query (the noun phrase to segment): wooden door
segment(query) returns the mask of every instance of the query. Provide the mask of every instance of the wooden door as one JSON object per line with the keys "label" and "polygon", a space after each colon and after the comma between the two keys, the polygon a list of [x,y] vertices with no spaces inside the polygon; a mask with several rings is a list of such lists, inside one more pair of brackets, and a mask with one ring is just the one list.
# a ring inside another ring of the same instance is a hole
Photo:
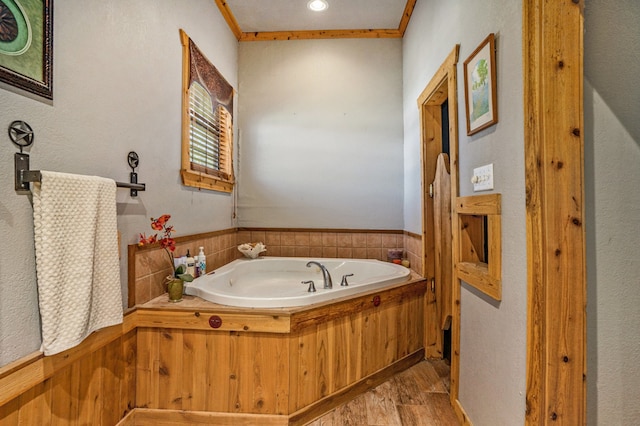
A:
{"label": "wooden door", "polygon": [[435,293],[437,317],[439,326],[439,332],[450,329],[452,313],[452,273],[453,269],[452,262],[451,202],[451,185],[449,156],[445,153],[440,153],[437,159],[435,178],[433,182],[433,215],[435,255]]}
{"label": "wooden door", "polygon": [[[451,274],[453,283],[446,289],[451,291],[451,303],[445,303],[446,310],[451,309],[451,315],[441,310],[447,319],[450,315],[450,332],[442,332],[437,311],[435,264],[444,265],[442,259],[436,262],[434,228],[434,203],[427,189],[435,179],[435,170],[438,156],[444,151],[449,150],[450,192],[450,200],[455,200],[458,195],[458,130],[457,77],[456,72],[460,45],[456,45],[437,71],[418,98],[417,103],[420,110],[421,134],[421,154],[422,170],[421,181],[423,189],[422,222],[422,275],[432,283],[425,299],[425,337],[424,344],[427,358],[442,358],[446,349],[445,336],[450,346],[451,372],[450,399],[458,416],[462,420],[464,416],[458,400],[459,388],[460,336],[460,281],[456,279],[452,265],[457,243],[455,237],[444,241],[451,243]],[[456,216],[452,216],[451,235],[457,235]],[[444,124],[442,106],[445,102],[448,115],[448,123]],[[442,129],[447,126],[448,134],[443,134]]]}

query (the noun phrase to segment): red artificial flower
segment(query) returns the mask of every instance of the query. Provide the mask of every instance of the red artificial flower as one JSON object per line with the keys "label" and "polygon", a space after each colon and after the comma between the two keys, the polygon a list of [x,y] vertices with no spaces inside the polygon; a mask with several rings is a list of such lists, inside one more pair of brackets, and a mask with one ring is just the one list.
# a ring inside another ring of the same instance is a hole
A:
{"label": "red artificial flower", "polygon": [[169,238],[165,237],[160,240],[160,245],[161,247],[169,250],[174,253],[176,247],[175,245],[175,241],[173,238]]}
{"label": "red artificial flower", "polygon": [[164,214],[157,219],[150,218],[152,222],[151,227],[155,230],[162,230],[165,226],[165,225],[171,217],[171,216],[167,214]]}
{"label": "red artificial flower", "polygon": [[163,223],[162,225],[159,221],[152,218],[151,219],[151,228],[157,231],[159,231],[163,230]]}
{"label": "red artificial flower", "polygon": [[157,234],[147,237],[144,233],[140,233],[142,234],[139,234],[139,240],[138,245],[140,246],[149,245],[155,243],[157,240]]}
{"label": "red artificial flower", "polygon": [[[183,274],[177,275],[176,268],[174,264],[174,258],[173,253],[176,249],[176,244],[175,239],[172,238],[172,233],[174,230],[173,226],[166,225],[171,217],[169,214],[164,214],[157,219],[151,218],[151,229],[158,231],[163,231],[163,235],[159,240],[156,234],[147,238],[145,234],[139,234],[139,240],[138,245],[143,246],[152,244],[159,242],[161,248],[165,249],[168,255],[175,276],[188,281],[194,279],[188,274]],[[189,278],[188,280],[185,276]]]}

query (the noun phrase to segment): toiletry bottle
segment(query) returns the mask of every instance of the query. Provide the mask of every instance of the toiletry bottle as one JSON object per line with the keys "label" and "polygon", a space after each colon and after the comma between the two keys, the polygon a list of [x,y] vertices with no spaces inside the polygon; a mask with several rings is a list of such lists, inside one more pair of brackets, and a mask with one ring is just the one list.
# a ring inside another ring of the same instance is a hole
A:
{"label": "toiletry bottle", "polygon": [[206,274],[206,257],[204,253],[203,247],[199,247],[199,253],[196,260],[198,267],[198,275],[201,276]]}
{"label": "toiletry bottle", "polygon": [[183,256],[177,257],[174,258],[174,264],[175,268],[179,267],[180,265],[184,265],[185,267],[184,271],[185,270],[186,272],[186,260],[187,258],[184,254]]}
{"label": "toiletry bottle", "polygon": [[190,254],[189,249],[187,252],[186,269],[186,273],[195,276],[195,260]]}

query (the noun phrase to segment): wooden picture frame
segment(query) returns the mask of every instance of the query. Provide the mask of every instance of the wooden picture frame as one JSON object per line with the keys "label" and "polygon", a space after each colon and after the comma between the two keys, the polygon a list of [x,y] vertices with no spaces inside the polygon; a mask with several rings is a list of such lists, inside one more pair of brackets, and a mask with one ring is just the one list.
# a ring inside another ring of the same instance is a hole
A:
{"label": "wooden picture frame", "polygon": [[495,36],[492,32],[476,49],[464,63],[464,79],[467,135],[471,135],[498,123],[496,76],[495,55]]}
{"label": "wooden picture frame", "polygon": [[48,99],[53,99],[52,81],[53,57],[53,0],[0,0],[0,12],[4,18],[0,29],[0,81]]}

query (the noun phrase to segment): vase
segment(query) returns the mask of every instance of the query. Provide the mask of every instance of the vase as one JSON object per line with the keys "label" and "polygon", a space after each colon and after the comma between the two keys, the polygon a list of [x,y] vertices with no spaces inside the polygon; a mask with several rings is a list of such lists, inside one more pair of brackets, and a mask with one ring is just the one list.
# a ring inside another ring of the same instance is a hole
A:
{"label": "vase", "polygon": [[175,278],[171,278],[167,280],[167,284],[168,300],[173,303],[181,302],[183,297],[184,283],[181,279]]}

